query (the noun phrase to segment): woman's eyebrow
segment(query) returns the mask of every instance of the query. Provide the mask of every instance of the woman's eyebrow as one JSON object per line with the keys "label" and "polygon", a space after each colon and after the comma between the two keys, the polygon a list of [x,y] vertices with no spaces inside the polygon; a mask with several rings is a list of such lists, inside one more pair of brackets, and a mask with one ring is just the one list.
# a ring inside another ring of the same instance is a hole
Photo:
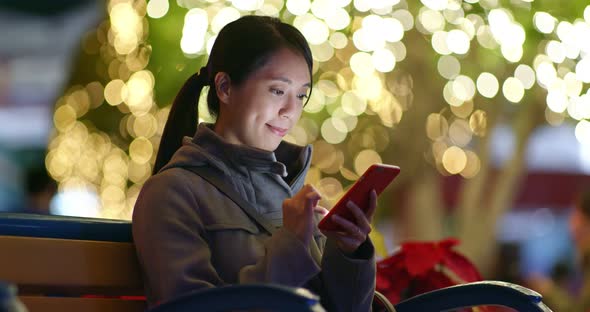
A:
{"label": "woman's eyebrow", "polygon": [[[294,83],[289,79],[285,77],[279,76],[281,77],[272,77],[271,80],[276,80],[284,82],[290,84]],[[309,82],[304,84],[303,83],[303,87],[310,87],[311,85],[311,83]]]}

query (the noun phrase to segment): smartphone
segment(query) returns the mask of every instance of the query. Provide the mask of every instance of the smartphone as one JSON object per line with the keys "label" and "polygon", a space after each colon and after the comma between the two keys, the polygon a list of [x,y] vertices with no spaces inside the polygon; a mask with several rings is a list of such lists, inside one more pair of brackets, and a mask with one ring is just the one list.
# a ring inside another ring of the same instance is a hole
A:
{"label": "smartphone", "polygon": [[336,231],[340,230],[340,225],[332,220],[332,215],[336,214],[356,224],[356,219],[353,214],[347,206],[348,201],[352,201],[365,212],[369,207],[371,190],[375,189],[378,196],[395,178],[400,172],[400,167],[386,164],[372,164],[334,206],[329,212],[318,224],[318,228],[330,231]]}

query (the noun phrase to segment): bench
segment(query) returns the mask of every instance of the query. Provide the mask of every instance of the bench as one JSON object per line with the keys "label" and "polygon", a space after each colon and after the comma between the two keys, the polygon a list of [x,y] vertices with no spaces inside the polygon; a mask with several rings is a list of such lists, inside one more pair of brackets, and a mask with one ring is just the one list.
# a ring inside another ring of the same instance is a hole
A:
{"label": "bench", "polygon": [[[16,284],[19,297],[30,312],[87,311],[137,312],[146,310],[142,280],[131,236],[131,224],[126,221],[87,218],[0,213],[0,281]],[[226,287],[203,290],[181,296],[177,300],[163,304],[150,312],[193,311],[199,306],[204,311],[223,311],[254,306],[261,308],[281,308],[276,311],[320,311],[318,298],[304,290],[272,285],[235,285]],[[501,305],[528,312],[543,312],[552,311],[541,302],[541,295],[524,287],[504,282],[485,281],[444,288],[411,298],[396,305],[397,312],[424,311],[439,311],[479,305]]]}
{"label": "bench", "polygon": [[2,253],[0,264],[0,279],[17,285],[19,297],[31,312],[74,311],[120,311],[133,312],[146,310],[146,304],[143,298],[143,286],[131,235],[131,223],[123,221],[68,217],[0,213],[0,249]]}

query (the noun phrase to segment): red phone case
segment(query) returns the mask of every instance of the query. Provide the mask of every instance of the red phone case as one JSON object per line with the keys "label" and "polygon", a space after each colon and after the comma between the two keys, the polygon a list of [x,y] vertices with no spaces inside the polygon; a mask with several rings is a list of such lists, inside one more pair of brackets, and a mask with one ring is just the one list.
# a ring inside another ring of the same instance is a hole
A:
{"label": "red phone case", "polygon": [[349,200],[355,203],[364,211],[369,208],[370,190],[375,189],[378,196],[388,186],[399,173],[401,169],[397,166],[384,164],[373,164],[362,175],[318,224],[318,228],[331,231],[336,230],[340,230],[340,225],[334,222],[331,218],[332,214],[337,214],[346,219],[355,223],[355,217],[346,205]]}

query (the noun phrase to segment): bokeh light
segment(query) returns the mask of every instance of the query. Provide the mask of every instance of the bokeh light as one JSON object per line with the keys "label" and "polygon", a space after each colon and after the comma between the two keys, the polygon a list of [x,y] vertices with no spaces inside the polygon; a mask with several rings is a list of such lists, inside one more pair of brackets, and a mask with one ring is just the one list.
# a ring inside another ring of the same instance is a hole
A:
{"label": "bokeh light", "polygon": [[[429,141],[426,151],[430,165],[442,175],[458,174],[467,179],[475,177],[481,170],[483,155],[470,150],[489,134],[499,114],[525,109],[531,105],[507,105],[541,100],[547,123],[551,125],[576,122],[576,139],[588,145],[590,110],[590,40],[580,40],[590,36],[590,6],[586,6],[583,15],[567,20],[548,9],[541,11],[527,3],[501,3],[495,0],[477,1],[424,0],[414,3],[396,0],[286,0],[178,1],[150,0],[145,3],[136,3],[126,0],[112,0],[107,3],[108,19],[95,32],[86,35],[82,47],[85,52],[99,57],[102,64],[96,66],[97,77],[68,88],[56,102],[53,120],[55,129],[45,161],[49,172],[60,184],[60,190],[85,193],[95,197],[102,217],[129,218],[139,190],[151,173],[171,100],[162,100],[166,83],[159,81],[169,65],[180,73],[203,66],[220,30],[228,23],[246,14],[260,14],[278,17],[298,28],[309,42],[313,56],[314,88],[301,119],[284,139],[298,145],[314,144],[313,157],[307,180],[320,188],[328,200],[336,200],[344,190],[343,181],[354,181],[372,163],[398,161],[392,152],[404,144],[399,135],[412,122],[425,131],[422,139]],[[162,46],[150,39],[150,26],[159,35],[158,23],[173,18],[180,22],[177,30],[172,22],[169,32],[180,34],[174,47],[166,47],[171,62],[163,67],[159,62]],[[91,121],[97,108],[118,113],[120,117],[113,119],[114,130],[105,131]],[[215,121],[205,108],[206,89],[199,103],[199,121]],[[427,103],[415,101],[420,92],[434,93]],[[528,8],[527,20],[513,8],[520,6]],[[437,72],[431,80],[432,65]],[[172,57],[178,50],[180,58]]]}

